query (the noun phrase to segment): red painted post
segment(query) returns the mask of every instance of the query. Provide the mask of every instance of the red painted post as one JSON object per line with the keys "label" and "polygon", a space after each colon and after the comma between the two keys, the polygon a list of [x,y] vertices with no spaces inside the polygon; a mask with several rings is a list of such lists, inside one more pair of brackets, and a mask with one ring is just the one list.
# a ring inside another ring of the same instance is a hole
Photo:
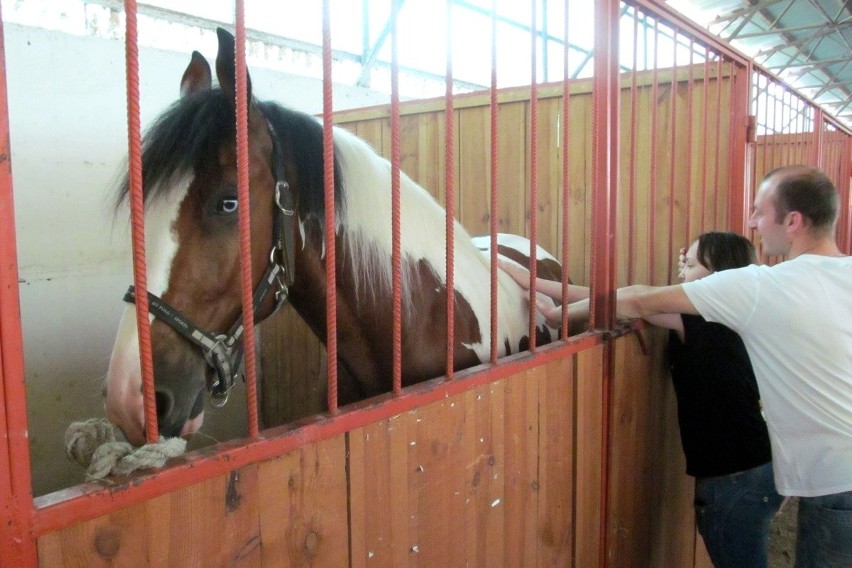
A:
{"label": "red painted post", "polygon": [[14,206],[13,198],[5,60],[5,39],[3,33],[2,17],[0,13],[0,430],[2,434],[0,438],[0,568],[16,568],[37,565],[36,543],[32,534],[33,508],[27,423],[22,334],[21,330]]}
{"label": "red painted post", "polygon": [[730,125],[731,130],[729,183],[729,199],[728,226],[730,230],[744,235],[748,232],[747,224],[752,198],[752,185],[753,173],[747,171],[747,159],[751,151],[749,106],[751,98],[751,70],[749,66],[743,67],[733,62]]}
{"label": "red painted post", "polygon": [[[617,186],[619,178],[619,104],[620,92],[618,50],[620,8],[618,0],[602,0],[595,3],[594,77],[593,87],[592,198],[592,239],[590,267],[590,323],[592,328],[612,329],[615,323],[616,249],[615,221],[617,214]],[[599,566],[605,566],[607,556],[608,494],[611,405],[614,358],[614,342],[606,342],[602,374],[602,431],[600,495]]]}

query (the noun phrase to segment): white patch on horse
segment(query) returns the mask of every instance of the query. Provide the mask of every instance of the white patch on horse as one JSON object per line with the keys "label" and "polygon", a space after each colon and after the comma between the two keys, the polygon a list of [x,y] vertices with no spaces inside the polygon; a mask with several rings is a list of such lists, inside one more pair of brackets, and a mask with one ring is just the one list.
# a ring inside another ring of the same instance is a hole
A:
{"label": "white patch on horse", "polygon": [[[148,291],[160,297],[166,290],[173,260],[178,247],[177,235],[174,226],[182,202],[186,196],[191,180],[187,179],[171,192],[165,192],[151,203],[145,212],[146,261],[148,272]],[[107,376],[110,382],[109,389],[110,399],[117,392],[123,389],[123,396],[135,396],[141,383],[141,370],[136,313],[136,305],[127,303],[125,307],[118,329]],[[153,321],[153,316],[149,314],[149,319]],[[116,388],[122,383],[122,389]]]}
{"label": "white patch on horse", "polygon": [[[379,155],[364,141],[343,129],[335,128],[335,138],[342,175],[346,182],[345,200],[346,224],[350,238],[347,256],[352,259],[354,271],[364,277],[355,279],[356,284],[370,283],[373,288],[367,292],[374,298],[392,289],[392,215],[390,206],[391,164]],[[424,259],[441,284],[446,284],[445,243],[445,211],[427,191],[401,171],[400,178],[401,213],[403,266],[402,281],[404,307],[410,306],[411,275],[409,268]],[[455,265],[455,290],[468,302],[478,321],[481,342],[468,345],[483,362],[490,357],[490,260],[476,248],[466,230],[456,221],[454,237]],[[505,342],[514,348],[528,332],[528,304],[522,289],[510,276],[500,271],[498,275],[498,355],[505,355]]]}

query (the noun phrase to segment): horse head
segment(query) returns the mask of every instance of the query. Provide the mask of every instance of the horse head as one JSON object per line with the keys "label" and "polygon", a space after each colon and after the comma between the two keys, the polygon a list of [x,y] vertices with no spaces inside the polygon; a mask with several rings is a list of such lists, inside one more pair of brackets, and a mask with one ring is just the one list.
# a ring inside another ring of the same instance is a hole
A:
{"label": "horse head", "polygon": [[[237,187],[237,157],[235,137],[235,54],[234,37],[219,29],[219,48],[216,61],[218,88],[212,86],[210,65],[195,51],[180,83],[181,97],[148,129],[143,146],[143,187],[146,211],[145,225],[156,407],[160,432],[167,437],[197,432],[203,419],[205,395],[209,389],[225,397],[239,365],[241,306],[240,245],[238,215],[241,208],[249,209],[252,246],[251,270],[255,287],[255,316],[259,320],[269,315],[277,305],[275,297],[287,292],[279,281],[292,277],[295,231],[287,216],[293,217],[293,194],[282,178],[288,167],[278,151],[274,133],[259,104],[253,101],[248,76],[248,151],[249,203],[240,203]],[[107,417],[122,429],[129,441],[138,444],[145,442],[141,373],[135,306],[128,304],[122,317],[105,383]],[[129,182],[122,186],[121,199],[127,199]],[[124,300],[134,300],[132,288]]]}

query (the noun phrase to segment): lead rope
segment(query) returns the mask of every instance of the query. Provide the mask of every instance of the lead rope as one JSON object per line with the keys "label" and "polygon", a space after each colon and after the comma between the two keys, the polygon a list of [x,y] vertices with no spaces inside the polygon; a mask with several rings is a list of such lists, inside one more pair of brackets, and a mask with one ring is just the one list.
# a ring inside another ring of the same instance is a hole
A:
{"label": "lead rope", "polygon": [[137,448],[126,442],[117,427],[105,419],[90,419],[72,423],[65,433],[65,441],[66,453],[69,459],[87,468],[86,481],[99,481],[113,475],[124,476],[141,469],[162,468],[168,459],[182,455],[186,450],[187,441],[179,437],[170,438],[160,437],[158,442],[146,444]]}

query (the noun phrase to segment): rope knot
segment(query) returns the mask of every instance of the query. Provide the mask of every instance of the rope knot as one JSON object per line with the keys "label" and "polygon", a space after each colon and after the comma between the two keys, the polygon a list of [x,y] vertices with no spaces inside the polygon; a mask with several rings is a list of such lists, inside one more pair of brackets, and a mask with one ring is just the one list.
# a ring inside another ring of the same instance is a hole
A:
{"label": "rope knot", "polygon": [[161,437],[157,443],[147,444],[137,448],[119,438],[123,438],[114,425],[104,419],[90,419],[72,423],[66,431],[65,436],[66,453],[69,459],[87,468],[86,481],[101,480],[111,475],[128,475],[136,470],[162,467],[169,458],[177,457],[186,451],[186,440],[178,437],[172,438]]}

